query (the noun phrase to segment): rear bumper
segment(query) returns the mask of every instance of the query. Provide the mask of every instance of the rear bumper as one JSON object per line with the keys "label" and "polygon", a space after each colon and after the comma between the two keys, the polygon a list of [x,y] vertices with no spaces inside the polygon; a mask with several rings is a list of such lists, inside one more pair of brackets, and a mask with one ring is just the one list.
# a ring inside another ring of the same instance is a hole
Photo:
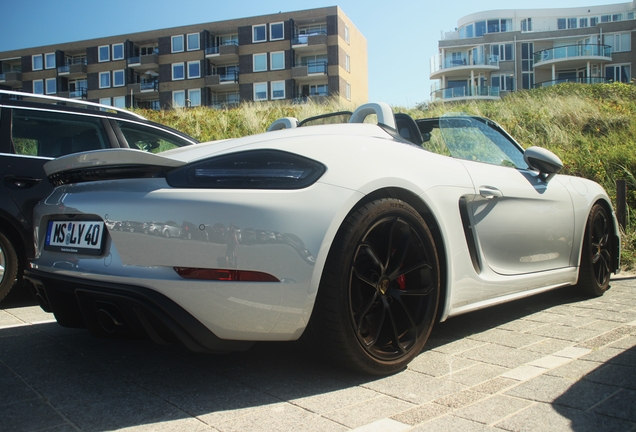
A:
{"label": "rear bumper", "polygon": [[36,296],[41,307],[48,312],[53,312],[59,324],[65,327],[86,328],[96,337],[119,338],[143,337],[160,344],[169,344],[180,343],[195,352],[220,352],[241,351],[250,347],[253,342],[226,340],[220,339],[199,321],[179,305],[162,294],[144,287],[92,281],[88,286],[85,280],[50,274],[27,268],[24,275],[25,281]]}

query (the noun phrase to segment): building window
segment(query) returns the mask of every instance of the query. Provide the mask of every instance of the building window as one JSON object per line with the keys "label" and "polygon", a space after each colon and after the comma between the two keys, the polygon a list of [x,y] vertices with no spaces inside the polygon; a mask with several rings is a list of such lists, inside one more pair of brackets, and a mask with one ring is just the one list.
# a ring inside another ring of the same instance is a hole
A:
{"label": "building window", "polygon": [[44,93],[44,89],[43,80],[39,79],[41,80],[34,80],[33,83],[33,93],[36,94],[42,94]]}
{"label": "building window", "polygon": [[184,63],[174,63],[176,64],[172,64],[172,80],[182,80],[185,78]]}
{"label": "building window", "polygon": [[284,24],[285,23],[281,22],[280,23],[276,23],[270,24],[270,40],[272,41],[279,40],[283,40],[284,38]]}
{"label": "building window", "polygon": [[255,83],[254,86],[254,101],[262,101],[267,100],[267,83]]}
{"label": "building window", "polygon": [[32,70],[34,71],[43,69],[43,58],[41,54],[37,54],[39,55],[33,55],[32,58]]}
{"label": "building window", "polygon": [[126,97],[124,96],[120,96],[118,97],[113,97],[113,106],[119,108],[126,108]]}
{"label": "building window", "polygon": [[345,70],[348,72],[350,72],[350,57],[347,53],[345,56]]}
{"label": "building window", "polygon": [[528,19],[523,19],[521,22],[521,31],[524,32],[531,32],[532,30],[532,18],[526,18]]}
{"label": "building window", "polygon": [[121,87],[125,85],[125,77],[124,70],[115,70],[117,71],[113,71],[113,87]]}
{"label": "building window", "polygon": [[580,18],[579,21],[579,28],[584,28],[588,27],[588,18]]}
{"label": "building window", "polygon": [[188,71],[188,77],[189,79],[196,78],[200,78],[201,74],[200,67],[200,61],[192,61],[187,63]]}
{"label": "building window", "polygon": [[605,35],[605,44],[611,46],[611,53],[622,52],[627,52],[631,51],[631,33],[620,33],[618,34]]}
{"label": "building window", "polygon": [[557,27],[559,30],[563,30],[566,29],[566,19],[564,18],[558,18],[557,21]]}
{"label": "building window", "polygon": [[100,72],[99,75],[99,88],[108,88],[111,86],[110,82],[110,78],[111,76],[109,71],[105,72]]}
{"label": "building window", "polygon": [[120,60],[124,59],[124,45],[123,43],[119,43],[117,44],[113,44],[112,47],[112,60]]}
{"label": "building window", "polygon": [[267,69],[267,54],[263,53],[264,54],[254,54],[253,57],[253,72],[257,72],[266,71]]}
{"label": "building window", "polygon": [[188,34],[187,37],[187,50],[190,51],[199,50],[200,48],[200,38],[198,33],[194,33],[192,34]]}
{"label": "building window", "polygon": [[533,59],[534,43],[521,43],[521,52],[522,58],[521,62],[522,68],[522,89],[530,89],[534,87],[534,70]]}
{"label": "building window", "polygon": [[49,53],[45,54],[45,68],[48,69],[53,69],[56,67],[55,54],[56,53]]}
{"label": "building window", "polygon": [[283,52],[274,52],[270,53],[270,69],[273,70],[278,70],[285,69],[285,53]]}
{"label": "building window", "polygon": [[599,21],[599,18],[597,17],[590,17],[590,26],[593,27],[597,25]]}
{"label": "building window", "polygon": [[192,107],[202,106],[201,105],[201,89],[192,89],[188,90],[188,101],[187,106]]}
{"label": "building window", "polygon": [[271,83],[271,98],[272,100],[281,99],[285,99],[285,82],[283,81],[276,81]]}
{"label": "building window", "polygon": [[173,108],[182,108],[186,106],[185,94],[185,90],[180,90],[178,91],[173,91],[172,96],[172,104]]}
{"label": "building window", "polygon": [[105,105],[111,106],[111,98],[109,97],[105,97],[107,98],[100,98],[99,101],[100,104]]}
{"label": "building window", "polygon": [[493,75],[491,79],[491,86],[499,89],[499,91],[513,91],[513,86],[514,80],[513,75],[505,75]]}
{"label": "building window", "polygon": [[509,61],[514,60],[514,55],[513,44],[509,43],[510,44],[495,44],[491,45],[491,56],[493,56],[495,60],[500,61]]}
{"label": "building window", "polygon": [[631,65],[611,65],[605,67],[605,75],[606,79],[612,81],[616,82],[629,83],[631,80]]}
{"label": "building window", "polygon": [[110,60],[110,46],[106,45],[104,46],[99,46],[98,49],[98,61],[101,62],[105,62]]}
{"label": "building window", "polygon": [[253,37],[252,39],[253,43],[262,42],[266,41],[266,26],[267,25],[264,24],[260,25],[254,25],[252,29],[253,31]]}
{"label": "building window", "polygon": [[486,32],[486,21],[480,21],[475,23],[475,35],[476,37],[480,37],[484,35]]}
{"label": "building window", "polygon": [[175,53],[176,52],[183,52],[184,50],[184,39],[183,35],[177,35],[171,37],[171,52]]}
{"label": "building window", "polygon": [[345,97],[347,100],[351,100],[351,87],[350,83],[346,83],[345,86]]}
{"label": "building window", "polygon": [[567,22],[568,28],[569,29],[576,29],[577,27],[577,18],[568,18]]}
{"label": "building window", "polygon": [[349,44],[350,44],[350,37],[349,28],[350,27],[346,26],[344,28],[344,38],[346,43]]}

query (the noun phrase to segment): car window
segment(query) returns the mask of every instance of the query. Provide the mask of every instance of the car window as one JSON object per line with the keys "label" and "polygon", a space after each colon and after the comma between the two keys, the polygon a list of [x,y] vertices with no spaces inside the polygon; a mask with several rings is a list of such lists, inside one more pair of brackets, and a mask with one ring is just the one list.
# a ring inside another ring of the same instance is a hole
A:
{"label": "car window", "polygon": [[192,144],[193,143],[176,135],[160,129],[125,121],[117,120],[117,123],[129,146],[129,147],[146,151],[153,153],[157,153],[168,150]]}
{"label": "car window", "polygon": [[451,156],[456,158],[522,169],[529,168],[523,158],[523,151],[513,142],[498,130],[493,127],[487,119],[464,116],[449,116],[440,118],[439,123],[440,136],[429,145],[438,147],[438,153],[448,152]]}
{"label": "car window", "polygon": [[101,119],[95,117],[47,111],[27,110],[14,108],[12,122],[12,142],[15,153],[21,155],[52,157],[53,158],[72,153],[90,150],[102,149],[110,147]]}

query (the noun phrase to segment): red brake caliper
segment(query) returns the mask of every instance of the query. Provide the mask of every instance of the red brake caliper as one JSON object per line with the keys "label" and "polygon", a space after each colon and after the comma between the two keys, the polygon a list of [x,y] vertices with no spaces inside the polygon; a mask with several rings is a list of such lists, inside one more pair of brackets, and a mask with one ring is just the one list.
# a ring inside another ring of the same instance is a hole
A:
{"label": "red brake caliper", "polygon": [[396,278],[398,279],[396,279],[399,286],[399,289],[404,290],[405,288],[405,276],[403,275],[401,275]]}

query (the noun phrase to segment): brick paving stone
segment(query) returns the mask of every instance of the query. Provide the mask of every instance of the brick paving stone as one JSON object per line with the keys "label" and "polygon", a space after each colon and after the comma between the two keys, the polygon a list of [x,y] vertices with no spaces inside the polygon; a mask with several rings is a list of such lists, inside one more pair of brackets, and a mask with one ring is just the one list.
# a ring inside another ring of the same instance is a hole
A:
{"label": "brick paving stone", "polygon": [[471,339],[500,345],[513,348],[519,348],[540,342],[545,339],[544,337],[495,328],[491,330],[470,336]]}
{"label": "brick paving stone", "polygon": [[443,415],[451,411],[450,407],[433,403],[428,403],[421,405],[404,412],[392,416],[393,419],[400,422],[411,425],[415,425]]}
{"label": "brick paving stone", "polygon": [[368,388],[380,393],[415,404],[419,405],[450,394],[466,389],[466,386],[452,381],[446,378],[435,378],[408,370],[404,372],[364,384],[363,387]]}
{"label": "brick paving stone", "polygon": [[488,344],[459,354],[461,357],[511,369],[542,357],[540,353],[533,352],[492,344]]}
{"label": "brick paving stone", "polygon": [[575,359],[564,365],[554,369],[545,372],[546,375],[560,377],[573,381],[577,381],[596,370],[604,364],[592,361]]}
{"label": "brick paving stone", "polygon": [[418,372],[435,377],[443,376],[456,373],[476,364],[476,362],[474,361],[436,351],[428,351],[421,354],[412,361],[409,365],[409,370]]}
{"label": "brick paving stone", "polygon": [[460,371],[454,372],[446,377],[452,381],[468,386],[474,386],[492,379],[508,371],[509,369],[498,366],[482,363],[475,363],[474,365]]}
{"label": "brick paving stone", "polygon": [[577,328],[564,325],[555,324],[548,326],[543,326],[530,331],[529,333],[551,338],[575,342],[581,342],[597,336],[603,332],[600,331]]}
{"label": "brick paving stone", "polygon": [[620,390],[609,398],[593,408],[593,412],[599,414],[630,421],[631,422],[636,423],[636,391],[632,390]]}
{"label": "brick paving stone", "polygon": [[505,392],[506,395],[533,401],[551,403],[568,406],[582,410],[586,410],[615,393],[619,388],[614,386],[582,380],[578,382],[559,377],[545,375],[541,375],[523,383]]}
{"label": "brick paving stone", "polygon": [[441,417],[437,418],[423,424],[411,430],[411,432],[453,432],[457,431],[468,432],[473,432],[494,431],[494,430],[483,424],[451,415]]}
{"label": "brick paving stone", "polygon": [[530,406],[533,402],[523,399],[508,396],[498,395],[476,403],[453,412],[453,415],[481,423],[488,424],[493,424],[505,418]]}
{"label": "brick paving stone", "polygon": [[548,404],[537,403],[495,424],[497,430],[502,429],[510,431],[527,432],[564,431],[589,432],[625,432],[630,430],[636,425],[623,420],[582,411],[562,406],[552,406]]}
{"label": "brick paving stone", "polygon": [[470,390],[464,390],[459,392],[448,395],[441,398],[436,399],[434,402],[441,405],[447,406],[453,409],[460,408],[473,403],[486,397],[486,395],[482,393]]}
{"label": "brick paving stone", "polygon": [[391,417],[399,413],[412,409],[415,405],[395,398],[387,396],[381,395],[375,398],[356,405],[344,408],[324,414],[323,417],[328,419],[336,423],[352,428],[360,427],[378,420]]}
{"label": "brick paving stone", "polygon": [[510,388],[519,384],[518,380],[507,379],[509,378],[498,377],[478,385],[471,388],[471,390],[476,391],[483,393],[490,394],[494,394],[506,389]]}

